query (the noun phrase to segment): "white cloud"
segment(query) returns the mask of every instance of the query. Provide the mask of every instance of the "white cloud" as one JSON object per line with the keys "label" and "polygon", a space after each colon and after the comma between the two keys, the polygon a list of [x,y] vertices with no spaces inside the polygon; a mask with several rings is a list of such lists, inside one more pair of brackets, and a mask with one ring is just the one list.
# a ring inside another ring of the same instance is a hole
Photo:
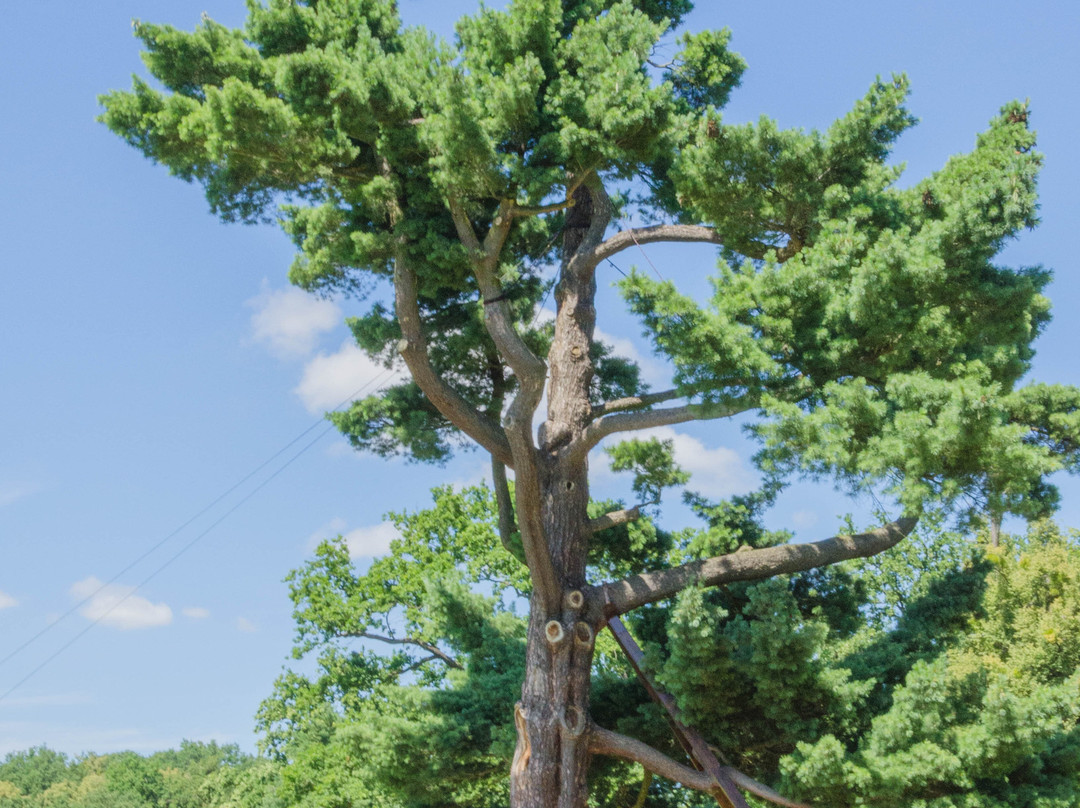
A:
{"label": "white cloud", "polygon": [[314,350],[320,336],[342,324],[342,311],[337,304],[291,287],[275,290],[269,289],[265,283],[259,295],[246,301],[246,305],[255,310],[251,318],[252,334],[255,341],[265,345],[276,355],[283,358],[296,358],[306,356]]}
{"label": "white cloud", "polygon": [[667,388],[671,386],[672,372],[665,364],[653,357],[643,354],[629,338],[612,335],[598,328],[594,331],[594,338],[598,341],[605,343],[613,349],[614,355],[634,361],[639,367],[642,380],[653,387]]}
{"label": "white cloud", "polygon": [[31,707],[35,708],[50,707],[68,707],[93,703],[87,693],[79,692],[64,692],[62,693],[55,693],[26,696],[9,696],[4,699],[4,706],[11,708]]}
{"label": "white cloud", "polygon": [[0,610],[14,607],[18,605],[18,601],[13,597],[2,591],[0,591]]}
{"label": "white cloud", "polygon": [[816,526],[819,520],[817,513],[811,510],[799,510],[792,514],[791,519],[792,525],[797,529],[808,529]]}
{"label": "white cloud", "polygon": [[367,396],[381,386],[400,378],[400,372],[395,371],[388,376],[385,368],[369,359],[351,339],[345,341],[336,353],[331,354],[319,353],[306,364],[301,381],[294,390],[309,411],[316,414],[335,408],[349,397],[360,393]]}
{"label": "white cloud", "polygon": [[[158,750],[179,746],[179,737],[153,736],[139,728],[97,729],[73,723],[60,723],[36,720],[32,721],[0,721],[0,756],[11,752],[25,750],[40,743],[47,737],[50,748],[71,751],[93,750],[99,754],[129,750],[147,754]],[[5,706],[11,700],[5,700]]]}
{"label": "white cloud", "polygon": [[246,618],[241,616],[236,619],[236,628],[240,631],[246,633],[253,633],[257,631],[255,624]]}
{"label": "white cloud", "polygon": [[22,499],[35,493],[39,490],[37,486],[22,484],[4,484],[0,486],[0,508],[10,505],[17,501]]}
{"label": "white cloud", "polygon": [[207,619],[210,615],[210,611],[203,607],[186,607],[181,610],[181,612],[184,616],[193,619]]}
{"label": "white cloud", "polygon": [[346,521],[339,517],[335,517],[328,522],[322,525],[308,536],[304,543],[305,552],[312,553],[318,545],[325,540],[333,538],[344,533],[347,526]]}
{"label": "white cloud", "polygon": [[171,623],[173,616],[171,608],[163,603],[155,604],[145,598],[133,594],[136,587],[111,584],[103,585],[97,577],[91,576],[72,585],[70,589],[71,596],[79,600],[89,599],[80,609],[80,614],[87,619],[123,630],[163,626]]}
{"label": "white cloud", "polygon": [[[748,467],[734,450],[724,447],[708,448],[700,440],[669,427],[661,427],[652,429],[619,434],[604,441],[602,445],[612,445],[623,440],[657,438],[661,440],[672,440],[675,459],[679,466],[692,475],[687,487],[709,498],[724,498],[753,491],[758,482],[756,473]],[[610,480],[613,476],[604,457],[598,457],[593,465],[597,478]],[[626,478],[629,483],[629,476],[619,475]]]}
{"label": "white cloud", "polygon": [[378,556],[387,553],[393,540],[399,538],[400,534],[395,526],[389,522],[384,522],[377,525],[352,530],[344,535],[351,558]]}

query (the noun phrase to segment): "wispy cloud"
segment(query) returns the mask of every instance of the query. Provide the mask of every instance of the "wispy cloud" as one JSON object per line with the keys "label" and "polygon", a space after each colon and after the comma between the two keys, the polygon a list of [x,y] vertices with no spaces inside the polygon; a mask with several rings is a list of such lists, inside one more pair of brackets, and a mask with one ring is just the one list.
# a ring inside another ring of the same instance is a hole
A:
{"label": "wispy cloud", "polygon": [[5,507],[35,493],[39,490],[39,486],[23,483],[0,483],[0,508]]}
{"label": "wispy cloud", "polygon": [[246,633],[254,633],[258,631],[257,627],[253,622],[246,618],[241,616],[236,619],[236,628],[240,631]]}
{"label": "wispy cloud", "polygon": [[251,319],[253,340],[268,347],[271,352],[282,358],[297,358],[306,356],[315,350],[320,336],[340,325],[342,321],[342,311],[338,305],[330,301],[317,298],[299,289],[291,287],[274,290],[269,289],[265,282],[261,293],[245,303],[254,310]]}
{"label": "wispy cloud", "polygon": [[389,522],[384,522],[373,526],[358,528],[345,533],[344,536],[352,558],[379,556],[388,552],[392,541],[400,537],[400,534],[395,526]]}
{"label": "wispy cloud", "polygon": [[335,517],[328,522],[322,525],[308,536],[304,543],[305,552],[313,552],[318,545],[325,540],[333,538],[344,533],[347,527],[347,522],[343,519],[339,517]]}
{"label": "wispy cloud", "polygon": [[186,617],[192,619],[205,619],[210,617],[210,611],[203,607],[186,607],[181,609],[181,614]]}
{"label": "wispy cloud", "polygon": [[147,753],[178,746],[181,739],[162,736],[153,736],[142,730],[134,728],[98,729],[35,720],[31,721],[0,721],[0,755],[28,749],[41,743],[47,737],[50,748],[69,751],[74,754],[92,751],[100,754],[129,750],[141,753]]}
{"label": "wispy cloud", "polygon": [[[692,475],[687,487],[709,498],[724,498],[752,491],[759,484],[756,472],[745,463],[736,451],[723,446],[709,448],[698,439],[669,427],[661,427],[615,436],[604,441],[603,446],[615,444],[622,440],[655,438],[672,441],[675,460],[680,467]],[[609,482],[616,476],[609,469],[605,458],[597,457],[594,465],[597,478]],[[629,476],[624,475],[628,485]]]}
{"label": "wispy cloud", "polygon": [[103,585],[97,577],[91,576],[72,585],[70,589],[71,596],[78,600],[90,598],[79,610],[83,617],[101,624],[124,630],[147,628],[169,625],[173,620],[172,608],[163,603],[153,603],[147,599],[134,594],[135,587],[112,584]]}
{"label": "wispy cloud", "polygon": [[68,707],[79,705],[88,704],[92,701],[88,694],[77,692],[65,692],[63,693],[55,693],[24,696],[10,696],[4,699],[4,707],[9,708],[17,708],[30,707],[37,708],[60,707]]}
{"label": "wispy cloud", "polygon": [[13,597],[0,589],[0,610],[14,607],[18,605],[18,601]]}
{"label": "wispy cloud", "polygon": [[386,375],[386,369],[368,358],[351,339],[345,341],[337,352],[331,354],[319,353],[306,364],[301,381],[294,390],[308,410],[314,414],[333,409],[362,388],[365,395],[375,391],[377,382],[387,383],[401,376],[396,370],[392,375]]}

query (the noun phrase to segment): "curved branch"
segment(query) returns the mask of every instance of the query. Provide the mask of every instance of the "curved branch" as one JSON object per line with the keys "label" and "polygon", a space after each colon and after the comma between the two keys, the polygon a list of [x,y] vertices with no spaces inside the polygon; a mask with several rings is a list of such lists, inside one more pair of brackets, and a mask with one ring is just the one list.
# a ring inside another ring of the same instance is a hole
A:
{"label": "curved branch", "polygon": [[720,768],[736,786],[764,800],[786,808],[811,808],[806,804],[798,802],[785,797],[774,790],[757,781],[735,768],[729,766],[725,766]]}
{"label": "curved branch", "polygon": [[491,464],[492,468],[493,486],[496,498],[498,517],[498,529],[501,543],[508,552],[515,555],[512,538],[516,528],[513,510],[512,500],[506,474],[505,465],[492,455]]}
{"label": "curved branch", "polygon": [[856,558],[872,556],[896,545],[912,531],[918,518],[906,517],[866,533],[834,537],[814,543],[792,544],[738,552],[693,562],[669,569],[640,574],[600,586],[597,600],[603,604],[603,617],[608,618],[620,615],[646,604],[670,598],[687,587],[698,583],[711,586],[740,581],[760,580],[783,574],[791,574]]}
{"label": "curved branch", "polygon": [[621,231],[595,247],[587,258],[594,265],[632,246],[660,242],[686,242],[707,243],[722,245],[723,241],[715,229],[706,226],[679,224],[662,224]]}
{"label": "curved branch", "polygon": [[430,653],[433,657],[416,664],[421,664],[434,658],[438,658],[450,667],[457,669],[464,669],[460,663],[431,643],[411,637],[397,638],[380,635],[369,632],[351,632],[347,636],[379,641],[389,644],[402,644],[416,646]]}
{"label": "curved branch", "polygon": [[631,508],[610,512],[600,517],[589,520],[588,529],[593,533],[635,521],[641,517],[641,510],[645,505],[654,503],[637,504]]}
{"label": "curved branch", "polygon": [[528,347],[514,328],[512,311],[508,302],[504,297],[497,270],[499,256],[511,228],[513,203],[507,200],[501,202],[488,233],[481,244],[466,213],[457,200],[450,198],[448,204],[459,238],[468,251],[484,304],[485,326],[501,355],[520,381],[544,378],[546,366]]}
{"label": "curved branch", "polygon": [[604,416],[590,424],[583,432],[581,436],[569,450],[570,456],[575,459],[581,459],[604,438],[612,434],[677,424],[697,420],[709,420],[733,416],[751,410],[756,404],[756,398],[717,403],[695,404],[663,409],[620,412]]}
{"label": "curved branch", "polygon": [[[711,775],[677,762],[654,748],[636,739],[610,731],[593,724],[590,730],[590,752],[629,760],[640,764],[648,771],[689,788],[717,796],[719,785]],[[788,808],[811,808],[805,804],[789,799],[733,767],[723,765],[719,770],[739,788],[769,802]]]}
{"label": "curved branch", "polygon": [[643,408],[684,396],[678,389],[673,389],[655,393],[649,393],[612,400],[593,406],[591,415],[593,419],[613,413]]}
{"label": "curved branch", "polygon": [[485,416],[475,408],[434,370],[428,356],[426,339],[421,328],[421,319],[417,297],[417,281],[415,271],[399,256],[395,261],[394,279],[396,315],[403,335],[398,348],[413,379],[436,408],[452,424],[474,440],[504,464],[513,467],[513,457],[505,434],[497,422]]}
{"label": "curved branch", "polygon": [[636,739],[603,728],[592,724],[589,733],[589,753],[621,758],[638,763],[648,770],[669,780],[698,791],[711,792],[716,784],[710,776],[703,772],[677,762],[658,750]]}
{"label": "curved branch", "polygon": [[561,202],[548,205],[530,207],[526,206],[514,205],[511,211],[511,215],[515,217],[530,217],[563,210],[573,206],[574,202],[571,197]]}

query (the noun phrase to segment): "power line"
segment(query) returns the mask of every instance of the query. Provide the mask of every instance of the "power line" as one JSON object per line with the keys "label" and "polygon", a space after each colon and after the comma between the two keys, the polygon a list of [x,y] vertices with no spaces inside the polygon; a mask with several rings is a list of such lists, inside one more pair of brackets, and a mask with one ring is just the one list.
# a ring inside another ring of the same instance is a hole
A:
{"label": "power line", "polygon": [[0,703],[66,650],[140,589],[169,566],[228,517],[242,506],[335,427],[331,424],[319,434],[219,518],[184,546],[176,553],[147,576],[138,584],[38,665],[0,696]]}
{"label": "power line", "polygon": [[[2,666],[85,605],[107,587],[112,584],[175,537],[199,518],[208,512],[251,479],[294,445],[323,423],[324,419],[320,418],[242,478],[154,545],[140,555],[53,621],[16,647],[0,660]],[[382,382],[391,371],[387,369],[367,382],[334,407],[332,411],[337,411],[352,401],[371,386]],[[256,492],[289,464],[291,460],[283,466],[255,489]],[[200,538],[213,527],[220,523],[221,518],[196,539]],[[97,620],[74,638],[76,639],[87,630],[95,625]],[[329,431],[331,427],[319,434],[316,441]],[[238,505],[224,515],[228,517]],[[240,504],[250,498],[250,493]],[[312,445],[308,444],[300,454]],[[134,593],[134,589],[125,599]],[[54,657],[49,657],[45,664]],[[154,573],[155,576],[163,567]],[[120,604],[121,600],[111,608]]]}

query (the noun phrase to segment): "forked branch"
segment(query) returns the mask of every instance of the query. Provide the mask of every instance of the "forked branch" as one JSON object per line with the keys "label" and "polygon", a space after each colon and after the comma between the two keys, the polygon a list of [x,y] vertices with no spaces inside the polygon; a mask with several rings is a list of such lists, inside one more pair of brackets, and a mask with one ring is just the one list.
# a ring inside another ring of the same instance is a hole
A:
{"label": "forked branch", "polygon": [[621,398],[608,401],[593,407],[591,415],[594,419],[614,413],[640,409],[677,398],[683,397],[679,390],[673,389],[655,393],[649,393]]}
{"label": "forked branch", "polygon": [[724,244],[722,239],[714,228],[697,225],[675,224],[663,224],[625,230],[615,234],[594,248],[587,259],[595,265],[630,247],[659,242],[686,242],[709,243],[719,245]]}
{"label": "forked branch", "polygon": [[513,467],[513,460],[506,436],[498,423],[482,414],[436,372],[432,366],[428,355],[426,338],[423,332],[417,296],[417,281],[415,272],[400,255],[395,262],[394,278],[396,315],[403,334],[398,349],[414,380],[429,400],[447,420],[478,443],[504,464]]}
{"label": "forked branch", "polygon": [[353,632],[348,635],[353,637],[373,640],[389,644],[411,645],[418,647],[432,655],[429,659],[421,660],[418,664],[422,664],[435,658],[439,659],[450,667],[457,669],[463,669],[462,665],[455,659],[438,648],[435,644],[415,638],[409,637],[398,638],[375,634],[370,632]]}
{"label": "forked branch", "polygon": [[514,327],[513,314],[508,301],[504,298],[502,285],[498,278],[498,260],[512,225],[513,202],[505,200],[500,204],[487,235],[481,243],[465,211],[456,199],[450,198],[448,204],[459,238],[469,254],[484,306],[485,326],[502,357],[522,382],[538,380],[542,383],[546,370],[544,363],[531,351]]}
{"label": "forked branch", "polygon": [[751,410],[756,404],[756,399],[744,399],[731,402],[696,404],[660,409],[648,409],[614,413],[595,420],[584,430],[581,436],[569,449],[570,457],[576,460],[582,458],[604,438],[613,434],[671,425],[698,420],[710,420],[733,416]]}
{"label": "forked branch", "polygon": [[[718,793],[718,782],[707,773],[679,763],[656,749],[636,739],[613,732],[593,724],[590,729],[590,753],[616,757],[639,763],[648,771],[684,786],[722,799],[725,795]],[[720,769],[726,777],[739,788],[771,803],[788,808],[810,808],[805,804],[789,799],[733,767],[725,766]]]}
{"label": "forked branch", "polygon": [[700,584],[711,586],[740,581],[761,580],[779,575],[799,572],[856,558],[871,556],[893,547],[909,534],[918,521],[915,517],[905,517],[863,534],[838,536],[814,543],[794,544],[738,552],[693,562],[669,569],[640,574],[598,587],[597,600],[603,604],[603,618],[621,615],[641,606],[670,598],[689,586]]}
{"label": "forked branch", "polygon": [[589,732],[589,753],[621,758],[638,763],[648,770],[667,779],[697,791],[710,792],[715,784],[712,778],[704,772],[692,768],[676,761],[654,748],[636,739],[603,728],[593,724]]}
{"label": "forked branch", "polygon": [[595,533],[610,528],[630,523],[637,520],[641,517],[641,512],[642,508],[654,502],[636,505],[630,508],[613,511],[594,519],[589,520],[588,526],[591,533]]}

